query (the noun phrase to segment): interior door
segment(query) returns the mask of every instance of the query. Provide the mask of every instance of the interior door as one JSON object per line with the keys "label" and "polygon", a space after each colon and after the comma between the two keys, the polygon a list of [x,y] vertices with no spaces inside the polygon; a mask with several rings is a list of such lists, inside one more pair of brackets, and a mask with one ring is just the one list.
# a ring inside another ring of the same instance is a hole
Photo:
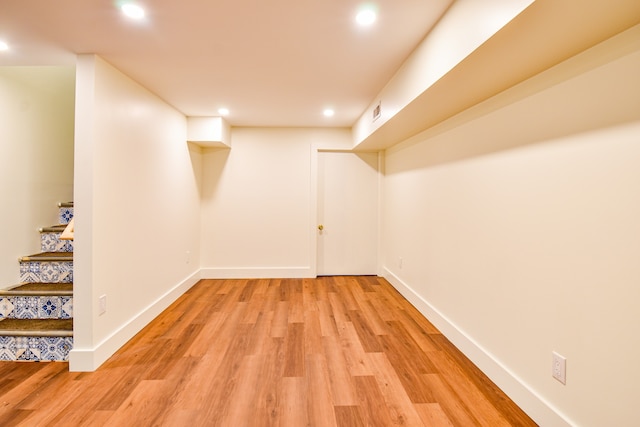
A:
{"label": "interior door", "polygon": [[378,255],[378,222],[379,174],[377,153],[318,152],[318,228],[317,275],[377,275]]}

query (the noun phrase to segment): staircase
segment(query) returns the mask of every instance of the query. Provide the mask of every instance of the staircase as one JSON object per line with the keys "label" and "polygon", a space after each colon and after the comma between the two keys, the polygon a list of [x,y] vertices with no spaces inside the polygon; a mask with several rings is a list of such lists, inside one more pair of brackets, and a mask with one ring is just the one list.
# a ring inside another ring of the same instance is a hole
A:
{"label": "staircase", "polygon": [[60,236],[73,216],[73,203],[60,203],[58,217],[59,224],[40,229],[41,243],[41,253],[20,258],[20,283],[6,289],[0,289],[0,360],[11,361],[67,361],[69,352],[73,346],[73,242],[69,240],[61,240]]}

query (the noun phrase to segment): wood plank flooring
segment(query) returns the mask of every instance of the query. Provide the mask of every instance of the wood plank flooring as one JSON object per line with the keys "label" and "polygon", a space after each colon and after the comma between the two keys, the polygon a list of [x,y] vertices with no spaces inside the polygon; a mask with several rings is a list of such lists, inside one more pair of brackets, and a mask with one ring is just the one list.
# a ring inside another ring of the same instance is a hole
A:
{"label": "wood plank flooring", "polygon": [[307,426],[535,426],[532,421],[382,278],[341,276],[307,279],[202,280],[123,347],[95,373],[69,373],[67,363],[0,363],[0,426],[282,426],[290,427]]}

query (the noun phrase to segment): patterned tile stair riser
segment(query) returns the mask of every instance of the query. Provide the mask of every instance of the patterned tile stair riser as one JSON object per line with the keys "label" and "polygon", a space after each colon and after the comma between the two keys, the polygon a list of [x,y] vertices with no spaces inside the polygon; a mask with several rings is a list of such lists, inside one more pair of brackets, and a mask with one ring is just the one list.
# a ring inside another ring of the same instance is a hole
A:
{"label": "patterned tile stair riser", "polygon": [[37,261],[25,261],[20,263],[20,281],[28,283],[42,282],[57,283],[73,283],[73,261],[67,261],[43,262]]}
{"label": "patterned tile stair riser", "polygon": [[8,336],[0,336],[0,360],[7,361],[28,361],[32,362],[49,361],[68,361],[69,352],[73,346],[73,337],[52,337]]}
{"label": "patterned tile stair riser", "polygon": [[59,239],[62,232],[63,228],[59,227],[52,227],[45,229],[41,229],[40,233],[41,243],[41,252],[73,252],[73,241]]}
{"label": "patterned tile stair riser", "polygon": [[74,213],[74,210],[73,206],[68,206],[68,204],[61,204],[61,206],[59,206],[59,210],[58,217],[59,224],[68,224],[73,217]]}
{"label": "patterned tile stair riser", "polygon": [[68,319],[73,318],[73,296],[5,296],[0,298],[0,319],[10,318],[21,319]]}

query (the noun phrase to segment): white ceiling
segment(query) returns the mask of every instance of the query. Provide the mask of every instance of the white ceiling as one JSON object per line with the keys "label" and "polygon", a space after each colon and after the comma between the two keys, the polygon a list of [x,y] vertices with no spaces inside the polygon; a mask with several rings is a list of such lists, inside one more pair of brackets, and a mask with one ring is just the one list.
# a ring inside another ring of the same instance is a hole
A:
{"label": "white ceiling", "polygon": [[[215,116],[219,107],[225,106],[232,111],[227,120],[234,126],[351,126],[454,0],[374,0],[380,15],[372,28],[358,28],[353,21],[362,0],[141,0],[137,3],[146,8],[147,16],[143,22],[134,22],[125,18],[116,7],[114,0],[2,0],[0,4],[0,39],[10,44],[10,51],[0,53],[0,66],[73,64],[77,53],[96,53],[188,116]],[[322,110],[332,106],[337,114],[331,118],[323,117]]]}

